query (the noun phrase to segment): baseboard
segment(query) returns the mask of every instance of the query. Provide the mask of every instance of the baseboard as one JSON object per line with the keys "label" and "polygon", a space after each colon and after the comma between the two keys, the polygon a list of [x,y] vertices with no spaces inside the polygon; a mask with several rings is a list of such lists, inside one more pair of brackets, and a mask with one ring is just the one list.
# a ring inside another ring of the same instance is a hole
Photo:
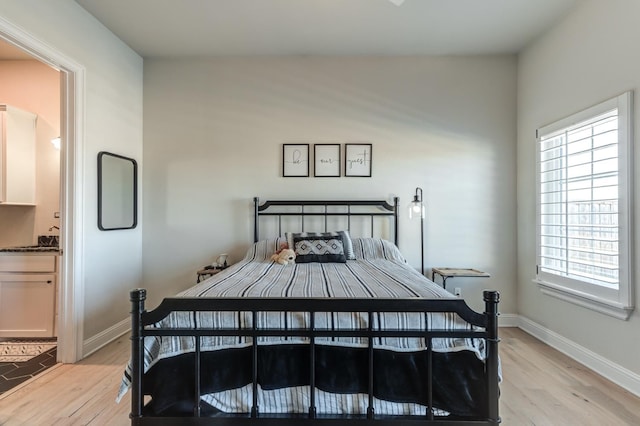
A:
{"label": "baseboard", "polygon": [[83,343],[82,358],[85,358],[126,333],[130,331],[131,322],[129,318],[127,318],[109,328],[87,339]]}
{"label": "baseboard", "polygon": [[498,318],[498,323],[499,327],[519,327],[520,323],[519,316],[516,314],[505,314],[501,313]]}
{"label": "baseboard", "polygon": [[617,384],[635,395],[640,397],[640,375],[637,374],[615,363],[564,337],[553,331],[546,328],[527,318],[519,316],[519,328],[543,342],[563,353],[597,373]]}

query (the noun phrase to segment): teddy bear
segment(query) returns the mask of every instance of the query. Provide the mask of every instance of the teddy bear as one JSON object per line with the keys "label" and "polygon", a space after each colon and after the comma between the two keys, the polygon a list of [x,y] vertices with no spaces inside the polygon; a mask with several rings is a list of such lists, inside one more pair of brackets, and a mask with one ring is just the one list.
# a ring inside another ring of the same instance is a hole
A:
{"label": "teddy bear", "polygon": [[289,249],[288,242],[284,241],[286,242],[282,242],[279,244],[279,248],[275,253],[275,255],[277,255],[281,253],[284,249]]}
{"label": "teddy bear", "polygon": [[272,260],[280,264],[285,265],[291,263],[295,263],[295,259],[296,255],[294,251],[295,250],[288,249],[284,249],[278,253],[273,254],[271,258],[271,260]]}
{"label": "teddy bear", "polygon": [[290,263],[295,263],[295,259],[296,255],[294,250],[289,249],[287,243],[280,243],[280,249],[275,253],[271,256],[271,260],[283,265]]}

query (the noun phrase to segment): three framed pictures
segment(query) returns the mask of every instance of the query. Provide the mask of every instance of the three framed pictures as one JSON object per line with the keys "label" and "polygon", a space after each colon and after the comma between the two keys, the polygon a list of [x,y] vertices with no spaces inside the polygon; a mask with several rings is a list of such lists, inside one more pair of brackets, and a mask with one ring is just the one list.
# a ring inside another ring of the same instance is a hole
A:
{"label": "three framed pictures", "polygon": [[[344,162],[342,161],[341,144],[314,144],[313,151],[314,177],[340,177],[343,170],[345,177],[372,177],[372,144],[362,143],[345,143],[344,148]],[[282,165],[283,177],[309,177],[310,169],[310,144],[284,144],[282,154]]]}

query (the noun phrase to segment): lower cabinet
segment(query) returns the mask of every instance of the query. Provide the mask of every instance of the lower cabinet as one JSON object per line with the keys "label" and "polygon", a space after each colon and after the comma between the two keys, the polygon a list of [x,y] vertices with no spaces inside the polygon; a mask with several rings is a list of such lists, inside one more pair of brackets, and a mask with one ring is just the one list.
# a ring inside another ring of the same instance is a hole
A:
{"label": "lower cabinet", "polygon": [[0,337],[54,337],[55,304],[55,274],[21,274],[0,274]]}
{"label": "lower cabinet", "polygon": [[55,337],[56,288],[55,256],[0,256],[0,338],[15,337]]}

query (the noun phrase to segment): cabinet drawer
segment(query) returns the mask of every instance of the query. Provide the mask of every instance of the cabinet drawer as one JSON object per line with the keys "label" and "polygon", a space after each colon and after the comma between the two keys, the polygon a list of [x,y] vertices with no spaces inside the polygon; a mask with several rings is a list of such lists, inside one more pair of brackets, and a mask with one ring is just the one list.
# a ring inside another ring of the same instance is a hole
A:
{"label": "cabinet drawer", "polygon": [[56,255],[5,255],[0,257],[0,272],[56,272]]}

